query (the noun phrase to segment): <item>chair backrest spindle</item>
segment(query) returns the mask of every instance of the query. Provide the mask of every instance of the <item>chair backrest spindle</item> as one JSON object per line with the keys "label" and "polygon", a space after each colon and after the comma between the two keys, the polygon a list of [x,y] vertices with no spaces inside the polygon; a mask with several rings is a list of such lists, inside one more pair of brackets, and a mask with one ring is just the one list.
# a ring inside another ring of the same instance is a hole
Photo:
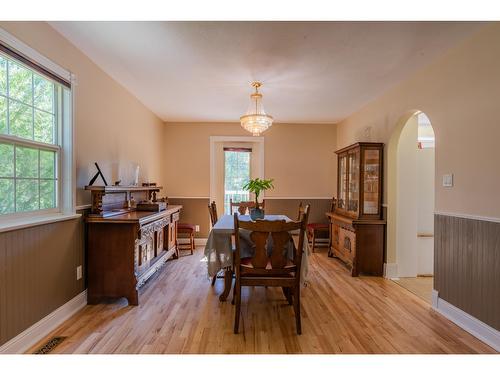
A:
{"label": "chair backrest spindle", "polygon": [[214,226],[215,224],[218,220],[217,210],[215,201],[211,201],[213,202],[208,205],[209,214],[210,214],[211,225]]}
{"label": "chair backrest spindle", "polygon": [[[236,207],[237,212],[241,215],[245,215],[248,209],[257,207],[254,201],[249,201],[233,202],[231,198],[230,200],[230,210],[231,216],[234,212],[232,207]],[[263,200],[259,205],[260,209],[265,209],[265,200]]]}
{"label": "chair backrest spindle", "polygon": [[[309,212],[309,204],[303,210],[299,218],[301,220],[287,222],[284,220],[275,221],[259,220],[255,222],[249,221],[240,221],[236,212],[234,215],[234,222],[235,234],[240,234],[235,236],[236,243],[235,264],[237,273],[241,262],[240,250],[241,249],[240,229],[246,230],[250,232],[249,237],[252,243],[252,248],[256,251],[250,260],[253,268],[265,271],[270,265],[272,269],[283,269],[292,262],[300,269],[305,233]],[[293,246],[292,232],[299,230],[299,239],[297,247]],[[288,250],[291,243],[293,250],[293,257],[290,257]],[[269,241],[273,241],[270,247]]]}

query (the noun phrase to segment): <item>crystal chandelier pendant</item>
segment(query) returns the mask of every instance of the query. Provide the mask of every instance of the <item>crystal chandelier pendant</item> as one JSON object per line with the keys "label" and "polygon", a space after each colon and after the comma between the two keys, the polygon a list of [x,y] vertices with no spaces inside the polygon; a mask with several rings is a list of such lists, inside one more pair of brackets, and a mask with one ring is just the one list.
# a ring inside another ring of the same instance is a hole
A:
{"label": "crystal chandelier pendant", "polygon": [[254,93],[250,95],[251,99],[250,105],[246,114],[240,117],[241,126],[246,130],[250,132],[254,136],[258,136],[272,125],[273,121],[273,118],[265,113],[264,108],[262,102],[262,94],[257,90],[263,85],[259,82],[253,82],[252,85],[255,89]]}

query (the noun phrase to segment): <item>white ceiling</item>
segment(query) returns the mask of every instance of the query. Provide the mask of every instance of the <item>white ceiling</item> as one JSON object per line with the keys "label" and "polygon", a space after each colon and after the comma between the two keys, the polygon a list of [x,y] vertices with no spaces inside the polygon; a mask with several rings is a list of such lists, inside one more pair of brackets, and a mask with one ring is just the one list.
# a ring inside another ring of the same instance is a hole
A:
{"label": "white ceiling", "polygon": [[447,22],[122,22],[111,22],[51,22],[52,26],[79,48],[106,72],[125,87],[164,121],[237,121],[247,109],[251,89],[250,82],[254,80],[263,81],[263,102],[268,113],[274,117],[276,122],[338,122],[418,69],[426,65],[478,29],[481,23]]}

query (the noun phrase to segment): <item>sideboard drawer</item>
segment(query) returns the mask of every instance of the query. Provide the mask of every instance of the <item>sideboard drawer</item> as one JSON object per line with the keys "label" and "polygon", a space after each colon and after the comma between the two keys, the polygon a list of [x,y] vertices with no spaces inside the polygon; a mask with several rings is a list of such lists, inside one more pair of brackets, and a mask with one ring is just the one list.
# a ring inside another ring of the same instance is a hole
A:
{"label": "sideboard drawer", "polygon": [[170,222],[169,218],[164,218],[162,219],[157,221],[149,224],[143,225],[139,230],[138,238],[139,240],[147,237],[152,236],[155,231],[159,231],[170,223]]}

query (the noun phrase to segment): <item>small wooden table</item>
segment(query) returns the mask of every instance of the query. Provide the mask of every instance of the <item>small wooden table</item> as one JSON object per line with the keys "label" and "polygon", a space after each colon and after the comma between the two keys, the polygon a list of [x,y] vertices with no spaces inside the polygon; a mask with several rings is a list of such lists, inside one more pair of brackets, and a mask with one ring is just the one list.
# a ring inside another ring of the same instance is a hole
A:
{"label": "small wooden table", "polygon": [[[232,286],[233,270],[233,259],[232,236],[234,233],[234,217],[231,215],[222,215],[219,219],[210,232],[205,249],[205,254],[207,261],[207,268],[209,277],[211,278],[216,275],[219,271],[224,270],[225,287],[219,298],[220,301],[225,301],[230,292]],[[305,282],[308,270],[308,259],[309,249],[308,242],[305,238],[304,243],[301,270],[301,277]],[[285,215],[265,215],[264,220],[278,220],[293,221]],[[239,215],[240,221],[250,221],[251,219],[249,215]]]}

